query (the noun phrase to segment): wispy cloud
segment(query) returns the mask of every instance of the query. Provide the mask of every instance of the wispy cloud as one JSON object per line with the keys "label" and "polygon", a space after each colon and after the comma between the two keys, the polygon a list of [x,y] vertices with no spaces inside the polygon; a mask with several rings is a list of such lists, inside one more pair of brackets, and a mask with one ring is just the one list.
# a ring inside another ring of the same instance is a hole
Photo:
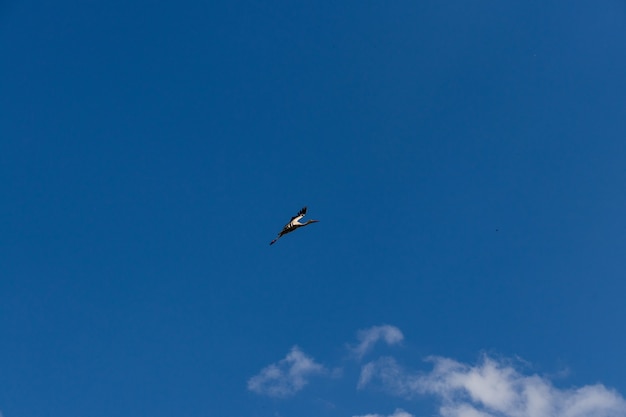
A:
{"label": "wispy cloud", "polygon": [[[518,359],[514,360],[498,359],[485,355],[475,364],[467,364],[449,358],[433,356],[426,359],[433,366],[430,371],[409,371],[389,355],[362,365],[357,385],[358,390],[373,388],[408,400],[426,397],[434,398],[437,405],[437,417],[626,417],[626,401],[621,394],[599,383],[580,387],[566,388],[556,387],[552,382],[553,376],[528,373],[529,365]],[[341,374],[341,367],[332,371],[317,362],[294,346],[283,359],[262,369],[259,374],[249,379],[247,384],[250,391],[266,396],[282,398],[291,396],[303,389],[311,378],[316,375],[338,378]],[[403,342],[403,334],[396,326],[382,325],[359,331],[357,335],[358,343],[348,347],[359,360],[370,351],[381,340],[390,346]],[[352,417],[415,417],[398,407],[391,415],[376,414],[354,415]]]}
{"label": "wispy cloud", "polygon": [[390,393],[401,397],[412,398],[418,395],[428,394],[436,396],[440,402],[439,415],[443,417],[626,417],[626,402],[622,396],[600,384],[588,385],[580,388],[560,389],[554,386],[547,378],[537,375],[524,375],[507,362],[485,356],[478,364],[473,366],[461,363],[448,358],[434,357],[429,359],[434,365],[432,372],[423,374],[406,372],[393,358],[385,357],[363,366],[357,388],[362,389],[369,385],[377,384]]}
{"label": "wispy cloud", "polygon": [[288,397],[301,390],[308,382],[307,378],[313,375],[319,374],[323,374],[328,372],[325,367],[317,363],[310,357],[305,354],[295,345],[286,356],[285,358],[262,369],[260,373],[250,378],[247,384],[249,390],[258,394],[281,398]]}
{"label": "wispy cloud", "polygon": [[389,325],[382,325],[380,326],[374,326],[364,330],[360,330],[357,334],[358,344],[350,348],[360,360],[379,340],[384,340],[389,345],[399,344],[404,338],[403,334],[397,327]]}
{"label": "wispy cloud", "polygon": [[387,416],[386,416],[379,414],[370,414],[359,416],[352,416],[355,417],[414,417],[413,415],[403,410],[398,408],[399,409],[396,409],[394,413]]}

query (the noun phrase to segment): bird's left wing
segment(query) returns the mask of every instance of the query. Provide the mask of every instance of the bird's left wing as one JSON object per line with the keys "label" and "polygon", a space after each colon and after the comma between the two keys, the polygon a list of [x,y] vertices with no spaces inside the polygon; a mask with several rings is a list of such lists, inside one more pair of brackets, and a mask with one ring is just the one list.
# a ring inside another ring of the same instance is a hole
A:
{"label": "bird's left wing", "polygon": [[296,219],[301,219],[306,214],[307,208],[305,205],[297,214],[298,215],[293,216],[290,221],[290,223]]}

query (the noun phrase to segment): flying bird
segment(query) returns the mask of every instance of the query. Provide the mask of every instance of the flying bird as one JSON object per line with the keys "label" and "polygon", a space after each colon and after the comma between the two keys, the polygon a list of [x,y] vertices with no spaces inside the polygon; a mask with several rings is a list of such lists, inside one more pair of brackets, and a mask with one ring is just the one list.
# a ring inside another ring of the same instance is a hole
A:
{"label": "flying bird", "polygon": [[286,224],[276,238],[270,242],[270,245],[274,244],[278,239],[287,234],[299,228],[307,225],[313,223],[318,222],[318,220],[309,220],[304,223],[300,223],[300,221],[305,215],[307,211],[307,207],[305,206],[299,211],[297,215],[291,218],[290,222]]}

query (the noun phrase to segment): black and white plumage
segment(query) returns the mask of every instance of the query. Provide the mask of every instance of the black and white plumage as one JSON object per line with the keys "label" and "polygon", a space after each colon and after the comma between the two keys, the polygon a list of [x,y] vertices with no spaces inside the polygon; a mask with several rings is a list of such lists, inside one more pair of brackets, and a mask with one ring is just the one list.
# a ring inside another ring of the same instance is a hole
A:
{"label": "black and white plumage", "polygon": [[290,222],[286,224],[276,238],[270,242],[270,245],[274,244],[278,239],[287,234],[299,228],[307,225],[313,223],[318,222],[318,220],[309,220],[301,224],[300,221],[305,215],[307,211],[307,207],[305,206],[299,211],[297,215],[291,218]]}

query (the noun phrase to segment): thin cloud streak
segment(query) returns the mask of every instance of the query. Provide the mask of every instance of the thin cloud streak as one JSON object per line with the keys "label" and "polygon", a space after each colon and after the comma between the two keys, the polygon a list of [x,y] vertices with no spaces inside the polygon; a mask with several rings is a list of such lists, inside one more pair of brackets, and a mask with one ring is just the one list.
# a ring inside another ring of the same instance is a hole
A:
{"label": "thin cloud streak", "polygon": [[357,388],[362,389],[371,385],[377,385],[391,394],[406,398],[413,398],[419,395],[434,395],[440,402],[439,415],[443,417],[626,417],[626,402],[620,394],[600,384],[588,385],[581,388],[567,389],[558,389],[547,378],[537,375],[526,376],[519,372],[508,363],[485,356],[479,364],[472,366],[449,359],[438,357],[428,358],[435,365],[430,373],[418,374],[407,372],[392,358],[386,357],[363,365]]}
{"label": "thin cloud streak", "polygon": [[386,416],[379,414],[370,414],[359,416],[352,416],[355,417],[414,417],[413,415],[399,408],[397,409],[396,409],[394,413],[387,416]]}
{"label": "thin cloud streak", "polygon": [[359,342],[357,346],[351,348],[351,349],[359,360],[368,352],[372,349],[375,344],[380,340],[384,341],[389,345],[394,345],[400,343],[404,338],[403,334],[397,327],[389,325],[383,325],[379,326],[374,326],[364,330],[360,330],[357,335]]}
{"label": "thin cloud streak", "polygon": [[305,354],[295,345],[286,356],[285,358],[262,369],[259,373],[248,380],[247,386],[249,390],[258,394],[279,398],[283,398],[291,396],[302,389],[308,382],[308,377],[315,375],[324,374],[328,372],[325,367],[317,363],[310,357]]}

